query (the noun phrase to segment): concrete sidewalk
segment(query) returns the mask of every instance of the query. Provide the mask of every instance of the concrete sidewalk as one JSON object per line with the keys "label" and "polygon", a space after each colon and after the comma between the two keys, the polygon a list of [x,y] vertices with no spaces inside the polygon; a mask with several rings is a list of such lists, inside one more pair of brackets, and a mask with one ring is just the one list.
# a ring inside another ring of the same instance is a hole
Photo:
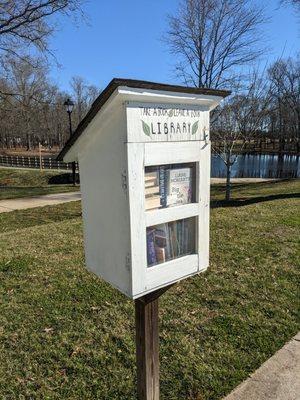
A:
{"label": "concrete sidewalk", "polygon": [[[38,207],[42,207],[48,205],[54,205],[68,202],[81,200],[81,192],[70,192],[68,193],[62,193],[45,195],[32,197],[22,198],[3,200],[0,201],[0,213],[13,211],[18,210]],[[255,178],[235,178],[237,179],[232,179],[232,183],[251,183],[271,181],[273,179]],[[227,180],[224,178],[211,178],[211,184],[218,183],[223,183]]]}
{"label": "concrete sidewalk", "polygon": [[45,195],[32,197],[15,199],[3,200],[0,201],[0,213],[7,212],[24,209],[47,206],[48,205],[54,205],[69,202],[81,200],[81,192],[69,192],[67,193],[61,193]]}
{"label": "concrete sidewalk", "polygon": [[300,400],[300,331],[297,335],[273,356],[268,360],[245,381],[241,384],[223,400]]}

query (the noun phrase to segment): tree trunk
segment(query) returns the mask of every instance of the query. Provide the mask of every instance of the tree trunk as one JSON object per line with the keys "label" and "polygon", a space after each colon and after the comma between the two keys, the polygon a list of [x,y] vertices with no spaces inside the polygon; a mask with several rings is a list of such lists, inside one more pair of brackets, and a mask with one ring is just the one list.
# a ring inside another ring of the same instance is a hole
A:
{"label": "tree trunk", "polygon": [[26,136],[26,143],[27,151],[30,151],[31,149],[31,138],[29,133],[27,133]]}
{"label": "tree trunk", "polygon": [[229,201],[231,196],[231,165],[230,161],[227,161],[226,166],[226,198],[225,196],[226,201]]}

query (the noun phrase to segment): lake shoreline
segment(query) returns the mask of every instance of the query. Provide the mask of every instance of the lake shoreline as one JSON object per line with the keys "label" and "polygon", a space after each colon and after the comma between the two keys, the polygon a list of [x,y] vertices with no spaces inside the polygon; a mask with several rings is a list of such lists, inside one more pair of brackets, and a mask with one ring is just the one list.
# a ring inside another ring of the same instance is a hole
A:
{"label": "lake shoreline", "polygon": [[[295,155],[261,154],[256,154],[245,153],[236,155],[236,161],[231,168],[231,178],[253,178],[274,179],[300,178],[300,167],[299,156]],[[226,166],[222,159],[213,153],[212,157],[211,172],[211,176],[215,178],[226,178]]]}
{"label": "lake shoreline", "polygon": [[[287,178],[231,178],[231,183],[256,183],[272,181],[272,182],[281,181],[287,180]],[[221,184],[226,183],[226,178],[221,178],[211,177],[210,181],[212,185],[213,184]],[[294,179],[300,179],[298,178],[291,178]]]}
{"label": "lake shoreline", "polygon": [[261,155],[280,156],[293,156],[299,157],[300,155],[297,151],[282,151],[268,150],[268,149],[260,151],[254,150],[249,150],[245,149],[247,150],[241,150],[236,152],[236,154],[247,155]]}

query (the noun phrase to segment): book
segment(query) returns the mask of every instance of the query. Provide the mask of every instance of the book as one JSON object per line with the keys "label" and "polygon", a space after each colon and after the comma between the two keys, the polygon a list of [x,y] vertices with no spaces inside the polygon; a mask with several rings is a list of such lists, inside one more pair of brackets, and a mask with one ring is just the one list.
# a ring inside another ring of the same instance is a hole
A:
{"label": "book", "polygon": [[161,224],[156,227],[155,237],[155,241],[156,245],[165,249],[165,255],[166,259],[170,259],[171,255],[170,242],[170,237],[169,232],[168,223],[163,223],[165,224]]}
{"label": "book", "polygon": [[188,254],[189,250],[189,227],[187,223],[187,221],[185,221],[184,226],[184,232],[183,249],[185,254]]}
{"label": "book", "polygon": [[165,207],[167,206],[167,202],[166,183],[166,167],[164,166],[160,166],[159,169],[159,185],[160,203],[161,207]]}
{"label": "book", "polygon": [[167,172],[165,189],[167,193],[166,198],[166,205],[171,206],[185,204],[190,203],[192,199],[192,168],[176,168],[172,169],[168,169]]}
{"label": "book", "polygon": [[182,233],[182,220],[181,220],[177,222],[177,232],[178,248],[178,255],[180,255],[184,253],[182,243],[182,238],[183,234]]}
{"label": "book", "polygon": [[161,224],[147,228],[147,256],[148,266],[150,266],[168,261],[169,260],[189,254],[194,251],[195,242],[194,227],[194,221],[191,219],[184,219]]}
{"label": "book", "polygon": [[148,228],[147,231],[146,235],[147,237],[147,262],[148,266],[150,266],[156,264],[157,262],[155,247],[155,229]]}
{"label": "book", "polygon": [[170,259],[173,259],[174,257],[174,248],[172,238],[172,228],[170,222],[168,225],[168,233],[170,253]]}
{"label": "book", "polygon": [[160,263],[165,262],[166,260],[165,252],[165,248],[157,246],[155,246],[156,256],[157,262]]}
{"label": "book", "polygon": [[157,171],[153,171],[149,172],[145,172],[145,209],[148,210],[157,209],[161,207],[160,201],[159,186],[159,182],[158,175]]}
{"label": "book", "polygon": [[148,210],[156,209],[160,208],[160,197],[159,195],[157,196],[152,196],[146,197],[145,202],[145,209]]}
{"label": "book", "polygon": [[171,168],[163,165],[154,170],[145,172],[145,209],[150,210],[190,203],[192,200],[192,185],[193,171],[192,167],[176,168]]}

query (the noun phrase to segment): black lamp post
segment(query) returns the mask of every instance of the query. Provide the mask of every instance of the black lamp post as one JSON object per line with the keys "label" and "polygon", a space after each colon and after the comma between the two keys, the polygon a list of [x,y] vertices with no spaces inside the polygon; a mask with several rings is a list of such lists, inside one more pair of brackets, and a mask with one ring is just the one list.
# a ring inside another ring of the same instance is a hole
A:
{"label": "black lamp post", "polygon": [[[73,134],[72,127],[71,115],[74,107],[74,104],[72,100],[68,98],[64,103],[64,105],[68,114],[69,120],[69,126],[70,136],[71,138]],[[74,162],[72,162],[72,176],[73,184],[75,187],[76,181],[76,163]]]}

